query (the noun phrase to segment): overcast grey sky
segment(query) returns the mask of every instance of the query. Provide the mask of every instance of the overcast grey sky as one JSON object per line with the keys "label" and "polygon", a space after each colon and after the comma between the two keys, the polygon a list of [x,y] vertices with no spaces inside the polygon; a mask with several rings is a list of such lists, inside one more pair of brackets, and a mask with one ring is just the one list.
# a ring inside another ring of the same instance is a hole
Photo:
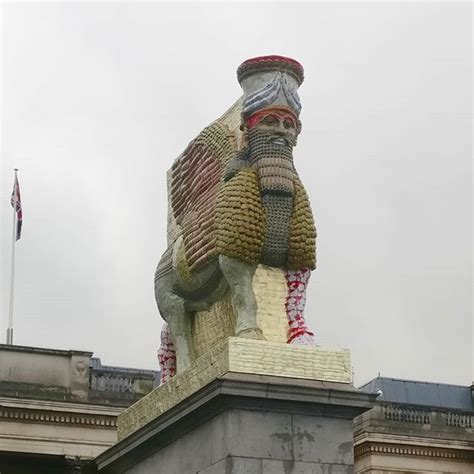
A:
{"label": "overcast grey sky", "polygon": [[166,240],[166,170],[193,137],[228,108],[242,94],[234,71],[243,60],[261,54],[281,54],[296,58],[305,66],[306,80],[300,89],[303,129],[295,155],[296,165],[310,196],[318,230],[318,267],[310,283],[306,315],[321,345],[350,348],[357,385],[377,375],[462,384],[472,381],[471,8],[470,3],[336,3],[220,4],[106,3],[3,4],[2,41],[2,148],[1,152],[2,270],[2,343],[7,325],[11,224],[10,198],[14,167],[18,167],[24,210],[23,238],[17,244],[15,344],[93,351],[106,364],[157,369],[156,353],[161,325],[153,296],[153,274]]}

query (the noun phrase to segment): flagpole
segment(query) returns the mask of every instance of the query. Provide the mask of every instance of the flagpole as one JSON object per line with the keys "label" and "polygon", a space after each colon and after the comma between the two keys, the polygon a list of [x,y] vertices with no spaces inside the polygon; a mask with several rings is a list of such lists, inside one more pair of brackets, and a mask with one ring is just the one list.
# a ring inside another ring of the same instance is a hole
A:
{"label": "flagpole", "polygon": [[[17,209],[13,208],[13,219],[12,242],[11,265],[10,293],[9,308],[9,322],[7,330],[7,339],[6,341],[7,345],[13,345],[13,317],[14,295],[14,276],[15,264],[16,230],[16,210]],[[17,178],[17,173],[18,169],[15,168],[15,182]]]}

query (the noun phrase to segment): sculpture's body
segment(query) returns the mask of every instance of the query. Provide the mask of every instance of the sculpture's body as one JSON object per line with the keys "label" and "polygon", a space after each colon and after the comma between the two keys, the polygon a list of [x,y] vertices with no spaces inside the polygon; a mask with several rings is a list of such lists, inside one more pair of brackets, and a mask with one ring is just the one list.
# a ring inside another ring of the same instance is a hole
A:
{"label": "sculpture's body", "polygon": [[306,327],[303,316],[306,286],[311,270],[315,268],[315,243],[316,233],[308,198],[294,167],[292,151],[301,127],[298,117],[301,108],[296,90],[303,80],[303,68],[296,61],[276,55],[248,60],[239,67],[238,76],[245,95],[222,117],[201,132],[174,163],[169,175],[170,199],[168,230],[168,248],[159,263],[155,277],[155,292],[160,313],[167,322],[177,356],[178,371],[185,370],[193,360],[191,325],[192,313],[207,308],[229,291],[236,320],[235,334],[240,337],[259,339],[264,338],[256,320],[257,305],[252,288],[253,275],[259,264],[284,269],[288,287],[286,309],[289,321],[289,343],[314,344],[313,334]]}

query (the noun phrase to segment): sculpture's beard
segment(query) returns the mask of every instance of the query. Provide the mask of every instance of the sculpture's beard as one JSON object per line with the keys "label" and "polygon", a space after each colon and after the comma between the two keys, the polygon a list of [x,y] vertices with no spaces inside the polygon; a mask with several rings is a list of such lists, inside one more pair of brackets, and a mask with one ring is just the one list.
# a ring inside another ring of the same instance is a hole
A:
{"label": "sculpture's beard", "polygon": [[293,163],[293,148],[295,144],[290,138],[283,136],[260,131],[257,128],[253,128],[248,131],[248,138],[250,158],[260,180],[260,190],[262,195],[270,193],[281,194],[292,196],[294,192],[293,178],[295,173]]}
{"label": "sculpture's beard", "polygon": [[292,150],[295,143],[291,143],[286,137],[265,133],[257,129],[248,130],[249,151],[250,159],[259,177],[261,198],[266,217],[266,227],[264,240],[261,252],[261,263],[271,266],[281,268],[286,266],[288,258],[288,250],[289,230],[293,208],[294,183],[293,181],[295,173],[293,162]]}

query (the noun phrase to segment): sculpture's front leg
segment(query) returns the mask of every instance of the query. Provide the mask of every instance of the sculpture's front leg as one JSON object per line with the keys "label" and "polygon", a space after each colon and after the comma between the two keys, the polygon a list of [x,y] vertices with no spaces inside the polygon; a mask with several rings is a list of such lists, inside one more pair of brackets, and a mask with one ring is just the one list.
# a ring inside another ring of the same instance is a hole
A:
{"label": "sculpture's front leg", "polygon": [[159,279],[155,282],[155,293],[159,311],[164,320],[168,323],[169,330],[176,354],[177,371],[181,372],[187,369],[191,364],[194,359],[194,352],[192,343],[191,324],[190,314],[186,311],[184,299],[175,293],[173,286],[173,280],[171,274]]}
{"label": "sculpture's front leg", "polygon": [[315,346],[316,344],[314,333],[309,330],[304,319],[304,311],[306,300],[306,291],[311,272],[310,268],[304,268],[297,270],[289,270],[285,272],[288,290],[287,298],[285,306],[288,318],[289,329],[288,332],[288,343],[311,346]]}
{"label": "sculpture's front leg", "polygon": [[235,331],[237,336],[254,339],[264,339],[262,331],[258,328],[256,319],[257,309],[257,304],[252,284],[257,265],[247,263],[240,260],[221,255],[219,257],[219,264],[224,276],[228,283],[232,305],[236,318],[236,324]]}

